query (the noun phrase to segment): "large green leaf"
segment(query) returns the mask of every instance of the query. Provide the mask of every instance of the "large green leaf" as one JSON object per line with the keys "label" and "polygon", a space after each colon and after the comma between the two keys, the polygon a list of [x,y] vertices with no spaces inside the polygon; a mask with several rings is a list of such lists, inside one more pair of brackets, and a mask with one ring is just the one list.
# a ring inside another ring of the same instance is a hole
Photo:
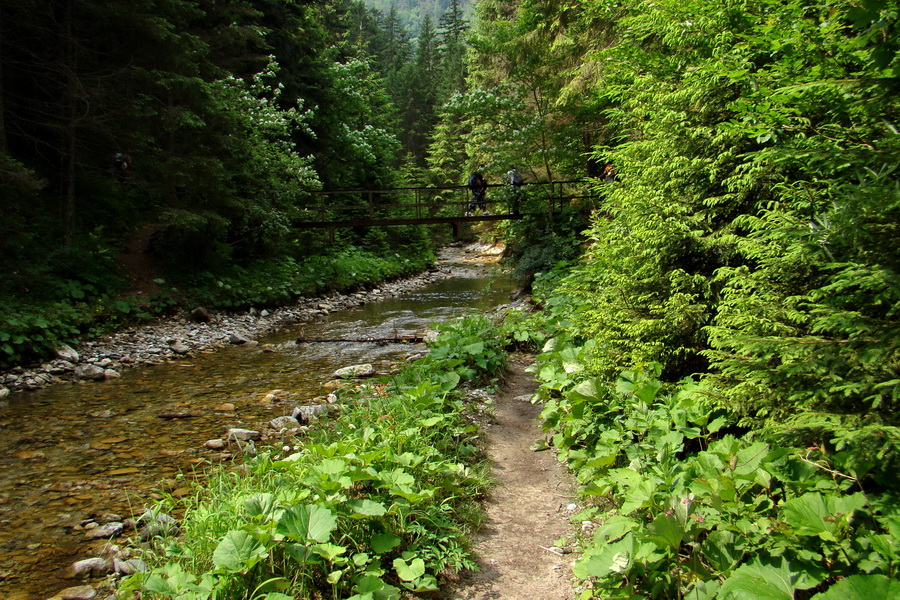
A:
{"label": "large green leaf", "polygon": [[737,569],[724,583],[718,598],[722,600],[794,600],[794,588],[796,574],[792,573],[786,561],[782,561],[779,567],[764,565],[758,562],[744,565]]}
{"label": "large green leaf", "polygon": [[825,539],[834,540],[837,532],[842,524],[847,524],[854,511],[863,508],[865,504],[865,497],[860,493],[848,496],[827,496],[820,493],[810,492],[797,498],[793,498],[785,502],[781,509],[781,515],[785,522],[800,533],[811,535],[817,535]]}
{"label": "large green leaf", "polygon": [[606,389],[602,378],[588,378],[577,385],[567,394],[575,400],[594,401],[600,400],[604,396]]}
{"label": "large green leaf", "polygon": [[900,581],[881,575],[854,575],[841,580],[836,583],[827,590],[814,596],[812,600],[893,600],[900,597]]}
{"label": "large green leaf", "polygon": [[404,581],[412,581],[420,577],[425,574],[425,562],[420,558],[414,558],[408,563],[403,559],[398,557],[392,562],[399,578]]}
{"label": "large green leaf", "polygon": [[278,523],[278,531],[293,540],[304,543],[309,541],[322,542],[328,542],[332,531],[337,527],[337,519],[331,510],[317,505],[301,505],[290,507],[283,512]]}
{"label": "large green leaf", "polygon": [[667,514],[663,513],[658,515],[648,526],[647,528],[650,535],[645,538],[649,540],[672,549],[679,549],[685,530],[684,525],[680,523],[675,514]]}
{"label": "large green leaf", "polygon": [[401,538],[395,535],[387,533],[382,533],[371,536],[370,544],[374,552],[378,554],[383,554],[388,552],[400,544],[402,540]]}
{"label": "large green leaf", "polygon": [[250,518],[257,517],[264,517],[269,518],[275,514],[277,504],[275,495],[270,493],[257,493],[244,500],[244,508]]}
{"label": "large green leaf", "polygon": [[268,554],[266,547],[252,536],[249,532],[240,530],[232,530],[227,533],[218,545],[213,554],[213,562],[216,567],[232,572],[240,572],[249,569]]}
{"label": "large green leaf", "polygon": [[356,517],[358,515],[360,518],[368,516],[381,516],[386,513],[386,509],[383,504],[367,499],[350,500],[348,504],[355,514],[350,516]]}
{"label": "large green leaf", "polygon": [[738,538],[734,533],[726,530],[717,530],[711,532],[700,546],[700,550],[707,562],[719,571],[726,572],[732,568],[740,559],[742,553],[738,546],[737,542]]}
{"label": "large green leaf", "polygon": [[380,578],[373,575],[363,575],[357,581],[353,589],[356,594],[347,600],[361,600],[365,599],[376,600],[399,600],[401,591],[397,588],[384,582]]}
{"label": "large green leaf", "polygon": [[635,546],[633,534],[627,533],[622,539],[605,545],[596,553],[576,562],[573,568],[574,575],[582,579],[590,577],[606,577],[610,572],[624,573],[631,569]]}

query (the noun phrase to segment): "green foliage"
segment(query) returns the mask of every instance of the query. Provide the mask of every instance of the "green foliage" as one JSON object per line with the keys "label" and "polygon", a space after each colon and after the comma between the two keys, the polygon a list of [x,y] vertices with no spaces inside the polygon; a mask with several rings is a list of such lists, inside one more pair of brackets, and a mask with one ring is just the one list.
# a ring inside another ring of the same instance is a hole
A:
{"label": "green foliage", "polygon": [[[179,540],[145,557],[156,565],[151,571],[133,576],[119,592],[141,591],[146,597],[205,598],[245,598],[249,589],[268,598],[314,597],[399,599],[403,594],[435,591],[441,573],[474,567],[466,536],[478,522],[469,521],[473,505],[487,490],[486,468],[480,461],[477,430],[466,417],[467,409],[460,386],[463,376],[483,378],[497,371],[500,341],[487,339],[482,318],[451,325],[437,340],[432,348],[445,356],[420,360],[388,383],[368,385],[345,395],[338,416],[323,421],[305,437],[291,440],[288,447],[262,449],[243,475],[225,471],[213,473],[194,499],[187,499]],[[469,343],[476,332],[481,334],[481,350]],[[460,354],[445,350],[466,343]]]}
{"label": "green foliage", "polygon": [[212,308],[235,309],[251,306],[275,306],[289,304],[298,297],[338,291],[346,292],[420,272],[432,264],[434,257],[431,252],[413,249],[407,254],[392,253],[384,257],[362,250],[351,247],[333,254],[310,256],[299,261],[286,257],[276,260],[261,261],[245,268],[237,265],[211,273],[202,273],[189,279],[186,291],[195,303]]}
{"label": "green foliage", "polygon": [[[823,5],[810,2],[678,2],[557,5],[527,4],[513,14],[498,3],[485,3],[485,12],[503,19],[494,38],[486,33],[477,46],[482,76],[532,82],[554,108],[588,120],[594,161],[615,163],[620,181],[596,186],[605,199],[588,230],[589,247],[558,293],[579,308],[567,331],[574,339],[593,340],[587,363],[592,372],[609,379],[631,365],[660,362],[667,382],[696,374],[714,405],[732,413],[745,425],[765,425],[794,441],[882,457],[889,472],[897,455],[898,362],[896,320],[898,191],[896,166],[898,101],[890,75],[898,69],[898,39],[885,25],[898,17],[893,3],[856,3],[843,0]],[[521,256],[530,262],[549,262],[536,250]],[[540,110],[542,96],[533,95],[534,110]]]}
{"label": "green foliage", "polygon": [[54,347],[71,340],[79,331],[77,327],[83,320],[78,310],[68,304],[57,303],[35,307],[26,307],[3,303],[0,307],[0,351],[0,364],[17,364],[22,361],[50,356]]}
{"label": "green foliage", "polygon": [[472,381],[498,374],[505,364],[506,358],[504,347],[506,338],[502,331],[498,331],[495,323],[484,316],[471,316],[464,319],[441,323],[436,326],[441,333],[436,343],[432,345],[429,354],[417,361],[416,366],[427,369],[433,369],[438,366],[442,369],[451,371],[464,381]]}
{"label": "green foliage", "polygon": [[537,371],[542,382],[536,398],[545,405],[542,414],[560,458],[572,468],[586,497],[609,497],[611,509],[590,508],[577,518],[588,518],[598,525],[583,538],[583,556],[574,565],[574,574],[591,586],[581,597],[636,598],[795,598],[798,591],[840,590],[845,577],[869,590],[897,577],[897,549],[892,537],[900,516],[890,496],[880,499],[860,491],[860,473],[840,473],[824,454],[766,443],[753,433],[740,438],[724,432],[731,427],[724,413],[712,411],[694,382],[685,382],[667,392],[658,378],[660,365],[624,373],[613,387],[588,372],[585,360],[592,348],[553,344],[540,356]]}

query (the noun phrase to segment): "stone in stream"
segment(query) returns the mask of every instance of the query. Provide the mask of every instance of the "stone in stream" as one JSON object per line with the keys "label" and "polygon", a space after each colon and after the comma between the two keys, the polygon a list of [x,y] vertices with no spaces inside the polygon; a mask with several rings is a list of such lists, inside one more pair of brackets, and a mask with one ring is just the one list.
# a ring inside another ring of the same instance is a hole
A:
{"label": "stone in stream", "polygon": [[233,441],[248,441],[259,440],[261,436],[260,431],[236,428],[232,428],[227,430],[226,440],[230,442]]}
{"label": "stone in stream", "polygon": [[212,439],[205,442],[204,446],[209,449],[214,450],[220,450],[224,449],[227,445],[226,441],[222,439]]}
{"label": "stone in stream", "polygon": [[62,360],[71,363],[78,363],[80,359],[79,353],[69,346],[65,344],[55,347],[54,351],[57,357]]}
{"label": "stone in stream", "polygon": [[375,374],[375,370],[372,364],[366,363],[365,364],[351,365],[338,369],[333,373],[333,377],[338,379],[342,378],[363,377],[371,376]]}
{"label": "stone in stream", "polygon": [[83,365],[79,365],[75,370],[75,375],[78,379],[99,381],[104,379],[105,373],[103,368],[92,364],[87,364]]}
{"label": "stone in stream", "polygon": [[142,559],[132,559],[124,560],[117,558],[113,558],[113,568],[115,573],[123,575],[132,575],[138,572],[144,572],[149,570],[147,565]]}
{"label": "stone in stream", "polygon": [[170,350],[174,353],[178,355],[185,355],[190,352],[190,348],[183,343],[179,341],[174,341],[170,346]]}
{"label": "stone in stream", "polygon": [[78,577],[98,575],[105,575],[112,572],[113,566],[110,560],[98,557],[78,561],[71,566],[71,572],[73,577]]}
{"label": "stone in stream", "polygon": [[84,585],[64,589],[49,599],[50,600],[92,600],[97,597],[97,592],[91,585]]}
{"label": "stone in stream", "polygon": [[106,368],[103,372],[103,378],[108,380],[111,379],[117,379],[121,377],[121,374],[115,370],[110,368]]}
{"label": "stone in stream", "polygon": [[87,539],[91,540],[109,538],[115,537],[121,534],[124,529],[124,525],[120,522],[111,522],[96,528],[88,530],[86,534]]}
{"label": "stone in stream", "polygon": [[229,340],[231,344],[236,345],[245,345],[250,344],[254,341],[247,337],[238,333],[231,333],[229,336]]}
{"label": "stone in stream", "polygon": [[317,405],[307,405],[295,407],[292,414],[293,418],[300,423],[307,423],[319,417],[328,413],[330,408],[329,405],[323,404]]}
{"label": "stone in stream", "polygon": [[270,428],[280,432],[285,429],[298,429],[301,425],[297,418],[290,416],[282,416],[271,420],[268,424]]}

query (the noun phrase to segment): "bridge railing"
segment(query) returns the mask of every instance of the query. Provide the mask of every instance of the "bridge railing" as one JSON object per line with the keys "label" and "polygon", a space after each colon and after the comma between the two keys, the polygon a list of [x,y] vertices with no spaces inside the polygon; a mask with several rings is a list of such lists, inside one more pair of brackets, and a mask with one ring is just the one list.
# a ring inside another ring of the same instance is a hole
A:
{"label": "bridge railing", "polygon": [[[388,219],[392,218],[423,219],[440,216],[451,217],[463,215],[470,202],[471,194],[467,186],[444,186],[440,187],[405,187],[385,189],[341,190],[330,190],[313,192],[320,200],[315,206],[309,207],[303,220],[324,223],[357,219]],[[526,182],[518,190],[524,198],[543,204],[548,212],[557,212],[571,201],[597,198],[587,187],[588,182],[584,180]],[[509,184],[489,184],[485,200],[490,211],[496,213],[511,212],[511,193]]]}

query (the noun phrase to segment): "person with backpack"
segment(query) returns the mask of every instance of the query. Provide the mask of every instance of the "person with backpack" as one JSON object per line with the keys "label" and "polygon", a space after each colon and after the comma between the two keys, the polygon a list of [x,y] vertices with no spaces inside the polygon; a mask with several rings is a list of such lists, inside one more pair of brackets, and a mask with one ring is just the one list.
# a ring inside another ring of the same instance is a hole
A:
{"label": "person with backpack", "polygon": [[506,173],[507,181],[510,187],[511,210],[511,214],[515,215],[519,215],[519,205],[521,198],[521,186],[524,185],[524,179],[514,166]]}
{"label": "person with backpack", "polygon": [[480,172],[475,172],[469,177],[468,186],[471,191],[472,196],[467,208],[465,216],[472,216],[476,208],[481,210],[484,216],[489,216],[490,214],[486,209],[486,197],[487,184],[485,179]]}

